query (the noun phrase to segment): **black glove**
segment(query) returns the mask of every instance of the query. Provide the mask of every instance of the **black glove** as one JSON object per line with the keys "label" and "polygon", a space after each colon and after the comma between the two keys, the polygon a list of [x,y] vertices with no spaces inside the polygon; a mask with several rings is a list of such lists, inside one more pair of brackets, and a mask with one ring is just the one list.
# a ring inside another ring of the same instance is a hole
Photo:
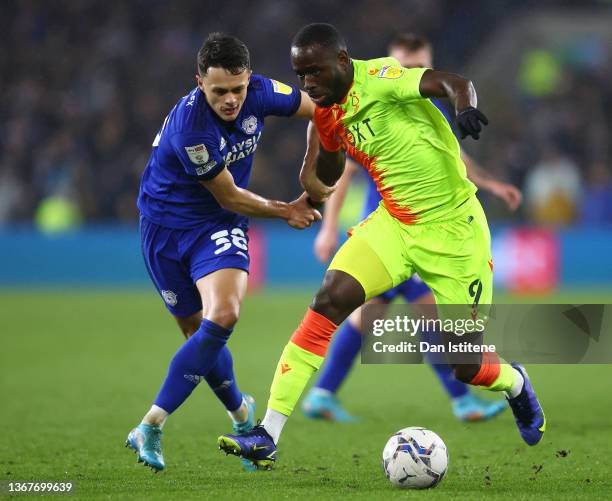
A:
{"label": "black glove", "polygon": [[488,126],[488,119],[483,113],[474,107],[469,106],[456,115],[456,121],[460,135],[460,138],[463,139],[469,135],[478,141],[479,135],[482,129],[481,123]]}

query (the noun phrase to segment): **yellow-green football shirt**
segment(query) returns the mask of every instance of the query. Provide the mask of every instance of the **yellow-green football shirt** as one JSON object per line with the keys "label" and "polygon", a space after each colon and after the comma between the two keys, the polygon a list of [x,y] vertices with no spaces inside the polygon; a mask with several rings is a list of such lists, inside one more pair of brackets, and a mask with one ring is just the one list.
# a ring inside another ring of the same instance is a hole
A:
{"label": "yellow-green football shirt", "polygon": [[466,201],[477,189],[467,178],[465,166],[460,157],[460,147],[445,117],[430,100],[422,97],[419,91],[420,80],[427,68],[402,68],[397,60],[389,57],[364,61],[352,60],[354,67],[354,81],[347,95],[341,103],[328,108],[317,106],[314,121],[319,133],[322,146],[329,151],[336,151],[342,148],[357,161],[364,165],[375,182],[387,210],[396,218],[406,224],[424,223],[448,218],[454,209]]}

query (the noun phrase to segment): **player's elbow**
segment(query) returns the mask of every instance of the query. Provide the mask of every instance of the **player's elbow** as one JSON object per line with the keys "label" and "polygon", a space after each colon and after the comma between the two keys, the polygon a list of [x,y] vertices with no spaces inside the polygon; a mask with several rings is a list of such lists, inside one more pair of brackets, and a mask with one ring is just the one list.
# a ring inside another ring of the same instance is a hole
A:
{"label": "player's elbow", "polygon": [[468,95],[474,92],[474,87],[472,81],[458,74],[450,73],[442,73],[442,76],[438,82],[441,89],[446,96],[450,98],[461,95]]}
{"label": "player's elbow", "polygon": [[306,167],[306,162],[305,162],[300,172],[299,177],[299,181],[302,186],[306,186],[305,185],[308,181],[308,170]]}
{"label": "player's elbow", "polygon": [[452,83],[456,95],[471,95],[475,93],[475,89],[472,81],[460,75],[454,75],[454,80]]}
{"label": "player's elbow", "polygon": [[236,192],[230,192],[224,193],[219,195],[215,197],[219,204],[223,209],[236,212],[236,210],[239,206],[240,198]]}
{"label": "player's elbow", "polygon": [[217,199],[217,201],[221,207],[222,208],[226,210],[233,210],[234,208],[234,204],[232,204],[232,202],[226,199]]}

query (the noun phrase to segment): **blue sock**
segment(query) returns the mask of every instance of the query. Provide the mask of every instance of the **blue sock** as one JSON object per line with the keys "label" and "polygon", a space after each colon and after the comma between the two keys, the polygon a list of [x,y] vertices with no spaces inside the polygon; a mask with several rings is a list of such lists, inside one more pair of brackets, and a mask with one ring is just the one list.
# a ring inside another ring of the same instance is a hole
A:
{"label": "blue sock", "polygon": [[177,352],[171,362],[167,376],[153,404],[162,408],[170,414],[176,410],[189,396],[201,380],[206,377],[212,368],[216,365],[219,354],[225,346],[232,330],[224,328],[204,318],[198,331],[185,342]]}
{"label": "blue sock", "polygon": [[[469,386],[456,379],[452,367],[446,361],[445,354],[433,352],[428,352],[425,358],[428,363],[434,371],[445,390],[451,399],[462,397],[469,393]],[[435,333],[421,332],[422,340],[435,344],[439,341],[440,337]]]}
{"label": "blue sock", "polygon": [[234,411],[238,409],[242,403],[242,395],[235,381],[233,369],[233,360],[229,349],[225,346],[219,354],[216,365],[208,373],[205,378],[208,384],[218,398],[224,405],[227,411]]}
{"label": "blue sock", "polygon": [[348,374],[361,347],[362,341],[361,333],[347,320],[336,334],[320,376],[318,381],[315,386],[322,389],[325,389],[335,394]]}
{"label": "blue sock", "polygon": [[469,393],[469,386],[455,378],[453,370],[451,366],[445,363],[444,364],[436,363],[430,363],[431,366],[450,398],[453,399],[461,397]]}

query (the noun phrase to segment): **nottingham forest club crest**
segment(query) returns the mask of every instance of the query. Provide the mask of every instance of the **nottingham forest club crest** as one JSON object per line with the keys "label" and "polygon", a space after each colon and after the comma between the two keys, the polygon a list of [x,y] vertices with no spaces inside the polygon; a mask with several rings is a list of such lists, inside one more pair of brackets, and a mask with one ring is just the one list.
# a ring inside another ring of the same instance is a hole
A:
{"label": "nottingham forest club crest", "polygon": [[383,66],[378,75],[378,78],[395,79],[399,78],[404,74],[404,69],[400,67],[394,66]]}
{"label": "nottingham forest club crest", "polygon": [[352,91],[349,95],[349,96],[351,100],[351,105],[353,108],[353,113],[357,113],[357,112],[359,108],[360,99],[358,95],[355,91]]}
{"label": "nottingham forest club crest", "polygon": [[248,134],[254,134],[257,128],[257,119],[255,116],[251,115],[243,120],[241,126],[245,133]]}

